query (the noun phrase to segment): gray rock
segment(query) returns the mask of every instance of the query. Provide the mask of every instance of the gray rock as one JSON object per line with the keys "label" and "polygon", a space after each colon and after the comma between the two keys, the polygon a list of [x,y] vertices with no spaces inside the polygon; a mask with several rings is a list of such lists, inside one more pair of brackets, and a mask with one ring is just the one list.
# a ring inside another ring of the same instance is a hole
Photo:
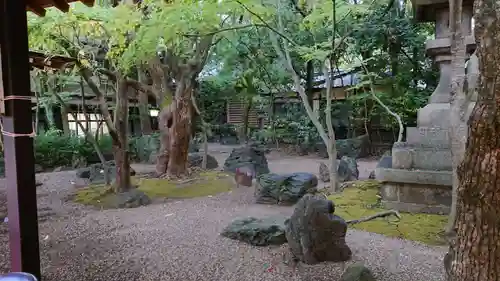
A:
{"label": "gray rock", "polygon": [[237,219],[235,220],[222,231],[221,235],[228,238],[241,241],[256,246],[279,245],[286,243],[285,231],[285,227],[284,223],[286,219],[285,217],[273,217],[263,218],[247,217],[249,218]]}
{"label": "gray rock", "polygon": [[329,175],[330,175],[328,166],[324,163],[320,163],[319,172],[320,180],[324,182],[330,182],[330,178]]}
{"label": "gray rock", "polygon": [[[359,179],[359,172],[357,163],[355,159],[347,156],[343,156],[341,160],[337,160],[337,173],[338,181],[340,182],[353,181]],[[330,182],[330,178],[329,169],[327,165],[321,162],[319,169],[320,179],[324,182]]]}
{"label": "gray rock", "polygon": [[[94,164],[84,168],[78,169],[76,173],[77,177],[82,178],[87,178],[93,184],[100,184],[105,183],[104,173],[107,172],[110,180],[112,183],[116,178],[116,165],[114,160],[106,162],[106,170],[102,163]],[[135,175],[135,171],[130,167],[131,176]]]}
{"label": "gray rock", "polygon": [[356,263],[349,266],[348,267],[345,271],[341,277],[340,281],[376,281],[376,280],[373,274],[370,269],[367,268],[367,267],[360,263]]}
{"label": "gray rock", "polygon": [[106,207],[117,208],[134,208],[147,205],[151,203],[151,199],[143,192],[135,188],[128,191],[117,193],[108,199],[110,201],[107,201],[109,205]]}
{"label": "gray rock", "polygon": [[355,180],[359,179],[359,174],[358,165],[356,159],[351,157],[345,156],[343,156],[340,161],[341,162],[345,162],[349,171],[348,176],[349,177],[348,181]]}
{"label": "gray rock", "polygon": [[272,174],[266,174],[262,175],[257,178],[256,203],[267,204],[292,205],[299,201],[306,193],[314,193],[317,191],[318,179],[314,174],[306,173],[293,173],[284,175]]}
{"label": "gray rock", "polygon": [[[191,167],[202,167],[203,159],[203,153],[195,152],[197,153],[190,153],[188,156],[188,166]],[[218,163],[216,159],[208,153],[207,158],[207,169],[214,169],[218,168]]]}
{"label": "gray rock", "polygon": [[257,145],[252,145],[247,147],[237,148],[234,149],[226,160],[224,164],[224,170],[230,172],[235,173],[237,168],[244,167],[251,167],[255,171],[257,175],[260,175],[269,173],[268,163],[266,158],[264,149]]}
{"label": "gray rock", "polygon": [[[370,141],[368,135],[363,135],[353,138],[336,140],[337,157],[340,158],[344,156],[355,158],[360,158],[368,156],[370,151]],[[326,146],[322,141],[316,144],[316,150],[319,156],[323,158],[328,158],[328,152],[327,154]]]}
{"label": "gray rock", "polygon": [[43,166],[39,164],[35,164],[35,173],[39,173],[44,172],[44,168]]}
{"label": "gray rock", "polygon": [[333,214],[334,208],[333,202],[310,194],[307,194],[298,202],[290,219],[285,222],[285,230],[286,236],[291,253],[298,260],[308,264],[315,264],[327,261],[336,262],[341,262],[349,260],[353,253],[346,243],[345,239],[347,228],[347,224],[344,219]]}
{"label": "gray rock", "polygon": [[191,141],[189,145],[188,152],[189,153],[194,153],[199,152],[199,144],[198,144],[193,141]]}

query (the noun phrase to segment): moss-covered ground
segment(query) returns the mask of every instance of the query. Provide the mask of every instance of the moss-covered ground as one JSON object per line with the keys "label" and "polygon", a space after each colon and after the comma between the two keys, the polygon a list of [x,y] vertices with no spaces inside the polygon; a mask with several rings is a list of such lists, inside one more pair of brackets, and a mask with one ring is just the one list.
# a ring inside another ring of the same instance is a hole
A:
{"label": "moss-covered ground", "polygon": [[[179,180],[173,180],[157,178],[148,178],[132,177],[132,184],[142,191],[152,199],[180,199],[202,197],[230,191],[234,185],[231,176],[227,173],[216,171],[202,171],[191,178]],[[74,197],[75,202],[87,205],[91,205],[103,208],[107,207],[110,198],[113,194],[112,187],[107,187],[103,185],[91,185],[77,191]]]}
{"label": "moss-covered ground", "polygon": [[[370,221],[352,225],[351,227],[358,229],[381,234],[393,237],[397,237],[420,242],[431,245],[441,245],[445,243],[443,236],[443,230],[447,220],[447,216],[443,215],[423,214],[401,213],[401,221],[395,217],[379,218]],[[356,219],[369,216],[386,210],[380,203],[380,198],[378,194],[379,184],[376,180],[367,180],[365,181],[357,181],[345,189],[342,193],[328,196],[328,198],[334,201],[336,208],[335,213],[347,220],[352,219]]]}

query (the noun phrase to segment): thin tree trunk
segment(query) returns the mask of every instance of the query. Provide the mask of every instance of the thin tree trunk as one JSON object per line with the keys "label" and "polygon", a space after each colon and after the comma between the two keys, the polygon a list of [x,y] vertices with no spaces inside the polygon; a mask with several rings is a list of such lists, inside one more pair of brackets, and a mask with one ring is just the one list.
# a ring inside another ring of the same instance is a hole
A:
{"label": "thin tree trunk", "polygon": [[452,61],[451,62],[451,89],[450,132],[450,139],[452,158],[452,203],[448,223],[445,230],[449,235],[452,230],[455,220],[456,213],[457,193],[458,183],[457,168],[463,159],[465,151],[466,139],[466,120],[464,120],[465,111],[465,105],[467,102],[466,95],[464,91],[465,71],[464,67],[466,56],[466,49],[464,37],[462,33],[462,0],[449,0],[450,6],[450,22],[451,44]]}
{"label": "thin tree trunk", "polygon": [[339,191],[338,188],[339,186],[337,174],[337,154],[335,138],[335,133],[332,122],[332,113],[331,115],[332,107],[332,98],[331,94],[332,86],[332,81],[330,72],[332,68],[332,64],[330,60],[326,60],[329,62],[329,68],[323,67],[323,72],[326,82],[326,102],[325,115],[328,134],[328,143],[327,145],[329,161],[329,167],[330,187],[331,191],[335,192]]}
{"label": "thin tree trunk", "polygon": [[245,103],[245,105],[243,117],[243,129],[242,127],[243,133],[243,138],[245,143],[248,143],[248,139],[249,121],[250,113],[253,105],[252,98],[253,97],[247,97]]}
{"label": "thin tree trunk", "polygon": [[117,90],[116,99],[115,120],[114,120],[119,142],[113,141],[113,152],[116,165],[116,173],[115,192],[123,192],[129,190],[131,186],[130,169],[130,162],[128,152],[128,143],[127,139],[128,131],[128,86],[126,80],[121,76],[117,78]]}
{"label": "thin tree trunk", "polygon": [[[139,107],[138,105],[139,110],[139,114],[141,127],[141,131],[142,135],[148,135],[152,133],[151,118],[150,120],[149,108],[148,93],[141,91],[137,91],[138,99]],[[139,72],[138,76],[140,84],[141,83],[146,84],[146,80],[144,72],[141,68],[137,71]]]}
{"label": "thin tree trunk", "polygon": [[205,122],[205,121],[201,112],[197,105],[194,95],[191,96],[193,107],[195,111],[200,117],[202,125],[203,137],[203,149],[204,151],[202,161],[202,169],[207,169],[208,148],[208,136],[209,124]]}
{"label": "thin tree trunk", "polygon": [[474,31],[478,48],[480,80],[478,89],[479,99],[470,117],[469,124],[469,134],[464,159],[457,171],[459,183],[457,191],[457,209],[455,227],[456,241],[451,258],[450,279],[454,281],[473,281],[500,280],[500,170],[500,79],[498,79],[500,51],[500,7],[499,3],[492,0],[476,0],[475,5],[475,27]]}
{"label": "thin tree trunk", "polygon": [[[77,114],[71,111],[68,106],[64,101],[59,95],[58,93],[54,93],[54,95],[61,105],[63,113],[64,112],[69,112],[71,113],[76,123],[85,134],[86,139],[93,145],[94,149],[105,169],[107,169],[106,164],[106,160],[99,146],[97,141],[92,135],[89,129],[84,127],[81,121],[78,120],[77,115]],[[106,185],[110,185],[109,173],[104,173],[104,177],[105,183]]]}

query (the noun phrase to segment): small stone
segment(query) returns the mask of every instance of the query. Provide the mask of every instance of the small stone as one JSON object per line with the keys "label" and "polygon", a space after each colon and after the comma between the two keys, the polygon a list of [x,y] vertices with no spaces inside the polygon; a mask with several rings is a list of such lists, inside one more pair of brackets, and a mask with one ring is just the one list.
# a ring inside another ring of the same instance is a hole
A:
{"label": "small stone", "polygon": [[345,271],[341,277],[340,281],[376,281],[376,280],[373,274],[370,269],[369,269],[361,263],[356,263],[351,265],[345,270]]}
{"label": "small stone", "polygon": [[228,238],[241,241],[256,246],[281,245],[286,243],[285,230],[285,223],[286,217],[273,217],[263,218],[247,217],[249,218],[237,219],[235,220],[222,231],[221,235]]}
{"label": "small stone", "polygon": [[109,207],[116,208],[134,208],[151,204],[151,199],[143,192],[133,187],[133,189],[115,194],[109,200]]}

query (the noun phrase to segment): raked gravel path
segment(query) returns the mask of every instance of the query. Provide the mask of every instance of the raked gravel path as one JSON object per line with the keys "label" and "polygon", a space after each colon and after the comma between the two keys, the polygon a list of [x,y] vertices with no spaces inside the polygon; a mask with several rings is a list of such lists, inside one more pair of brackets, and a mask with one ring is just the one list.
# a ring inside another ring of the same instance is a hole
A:
{"label": "raked gravel path", "polygon": [[[161,203],[135,209],[98,211],[68,202],[67,198],[75,188],[68,182],[75,179],[75,172],[59,172],[36,175],[45,184],[38,189],[39,196],[41,253],[44,281],[126,281],[131,280],[150,281],[209,281],[292,280],[337,281],[340,275],[340,265],[327,263],[311,266],[299,266],[296,272],[282,264],[280,256],[285,247],[254,247],[219,236],[220,230],[237,217],[246,216],[289,215],[292,211],[291,207],[266,206],[253,204],[253,190],[242,188],[217,196]],[[385,237],[381,235],[354,230],[349,230],[347,240],[354,253],[354,261],[362,261],[373,270],[379,281],[443,281],[442,257],[445,253],[445,247],[430,247],[409,241]],[[5,224],[0,224],[0,273],[8,272],[8,237]],[[271,272],[265,270],[266,264],[274,264],[275,270]],[[5,186],[2,178],[0,187]],[[274,165],[271,159],[270,166]]]}

